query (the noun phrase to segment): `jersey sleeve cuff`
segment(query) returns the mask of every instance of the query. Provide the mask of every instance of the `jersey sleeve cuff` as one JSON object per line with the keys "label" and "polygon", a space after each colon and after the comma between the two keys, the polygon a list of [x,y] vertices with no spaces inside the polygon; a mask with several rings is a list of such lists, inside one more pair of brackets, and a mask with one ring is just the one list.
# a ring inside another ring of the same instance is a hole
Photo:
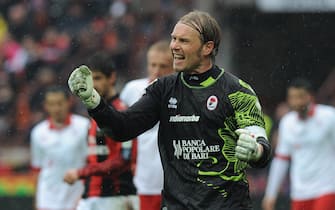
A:
{"label": "jersey sleeve cuff", "polygon": [[254,162],[250,162],[250,166],[254,168],[264,168],[269,162],[272,156],[272,151],[271,146],[268,140],[261,136],[256,139],[257,143],[261,144],[263,148],[263,152],[259,160],[258,160]]}

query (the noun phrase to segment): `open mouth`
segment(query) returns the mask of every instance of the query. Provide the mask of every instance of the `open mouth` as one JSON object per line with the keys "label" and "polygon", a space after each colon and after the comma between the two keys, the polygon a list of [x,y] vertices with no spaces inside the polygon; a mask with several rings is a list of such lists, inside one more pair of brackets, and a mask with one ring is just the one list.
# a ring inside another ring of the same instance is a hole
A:
{"label": "open mouth", "polygon": [[185,56],[178,54],[174,54],[174,60],[181,60],[185,59]]}

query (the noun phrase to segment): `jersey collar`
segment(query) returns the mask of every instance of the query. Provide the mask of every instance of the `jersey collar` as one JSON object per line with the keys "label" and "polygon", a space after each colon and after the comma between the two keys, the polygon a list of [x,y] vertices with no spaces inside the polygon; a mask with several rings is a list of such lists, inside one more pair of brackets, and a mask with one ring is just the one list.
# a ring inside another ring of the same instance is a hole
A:
{"label": "jersey collar", "polygon": [[49,128],[53,130],[59,130],[64,128],[65,127],[69,126],[71,123],[71,114],[68,114],[68,115],[65,120],[62,126],[61,127],[57,127],[53,121],[52,121],[50,117],[48,119],[49,124]]}
{"label": "jersey collar", "polygon": [[298,114],[298,118],[302,120],[309,118],[314,116],[315,112],[316,105],[315,103],[311,103],[308,107],[307,114],[306,112],[306,116],[305,118],[301,116]]}
{"label": "jersey collar", "polygon": [[307,116],[310,117],[314,116],[315,112],[316,104],[314,103],[313,102],[310,106],[308,111]]}
{"label": "jersey collar", "polygon": [[224,72],[224,70],[219,68],[218,67],[214,65],[212,68],[205,72],[200,74],[186,74],[188,73],[181,72],[181,79],[184,84],[188,87],[193,88],[205,88],[210,86],[216,82],[218,78],[222,76]]}

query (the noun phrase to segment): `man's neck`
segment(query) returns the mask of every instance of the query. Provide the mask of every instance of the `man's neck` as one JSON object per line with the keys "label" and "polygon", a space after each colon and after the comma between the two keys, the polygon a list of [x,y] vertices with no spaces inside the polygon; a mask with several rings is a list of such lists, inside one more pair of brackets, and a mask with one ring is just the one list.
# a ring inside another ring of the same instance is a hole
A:
{"label": "man's neck", "polygon": [[106,94],[102,95],[102,96],[105,100],[109,100],[112,99],[116,94],[117,96],[117,93],[115,89],[116,88],[110,88],[107,92]]}
{"label": "man's neck", "polygon": [[214,65],[211,59],[209,59],[201,63],[199,67],[196,69],[186,74],[202,74],[213,68]]}
{"label": "man's neck", "polygon": [[50,117],[49,120],[50,124],[50,128],[57,129],[63,129],[61,128],[65,127],[70,124],[70,114],[68,114],[66,118],[61,119],[57,119]]}
{"label": "man's neck", "polygon": [[222,72],[223,71],[218,68],[219,67],[213,66],[211,68],[207,70],[200,74],[191,74],[183,73],[182,75],[186,83],[192,86],[200,86],[205,87],[207,86],[217,79],[218,77]]}
{"label": "man's neck", "polygon": [[310,117],[313,116],[315,108],[315,104],[313,103],[311,103],[305,107],[307,108],[302,111],[298,112],[299,118],[303,120],[305,120]]}

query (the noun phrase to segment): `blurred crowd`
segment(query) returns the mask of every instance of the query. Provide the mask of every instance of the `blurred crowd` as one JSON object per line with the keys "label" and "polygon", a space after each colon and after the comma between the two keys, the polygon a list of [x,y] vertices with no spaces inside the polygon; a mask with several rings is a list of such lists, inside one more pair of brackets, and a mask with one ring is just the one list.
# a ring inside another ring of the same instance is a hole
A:
{"label": "blurred crowd", "polygon": [[[192,8],[192,0],[167,0],[157,1],[135,0],[0,0],[0,141],[1,145],[29,145],[28,137],[30,128],[44,117],[41,99],[45,87],[53,84],[66,85],[69,73],[75,67],[85,62],[87,56],[98,50],[106,51],[114,58],[120,80],[128,80],[142,76],[145,72],[145,53],[149,45],[161,38],[169,38],[172,25],[179,16]],[[74,106],[75,111],[86,113],[80,105]]]}

